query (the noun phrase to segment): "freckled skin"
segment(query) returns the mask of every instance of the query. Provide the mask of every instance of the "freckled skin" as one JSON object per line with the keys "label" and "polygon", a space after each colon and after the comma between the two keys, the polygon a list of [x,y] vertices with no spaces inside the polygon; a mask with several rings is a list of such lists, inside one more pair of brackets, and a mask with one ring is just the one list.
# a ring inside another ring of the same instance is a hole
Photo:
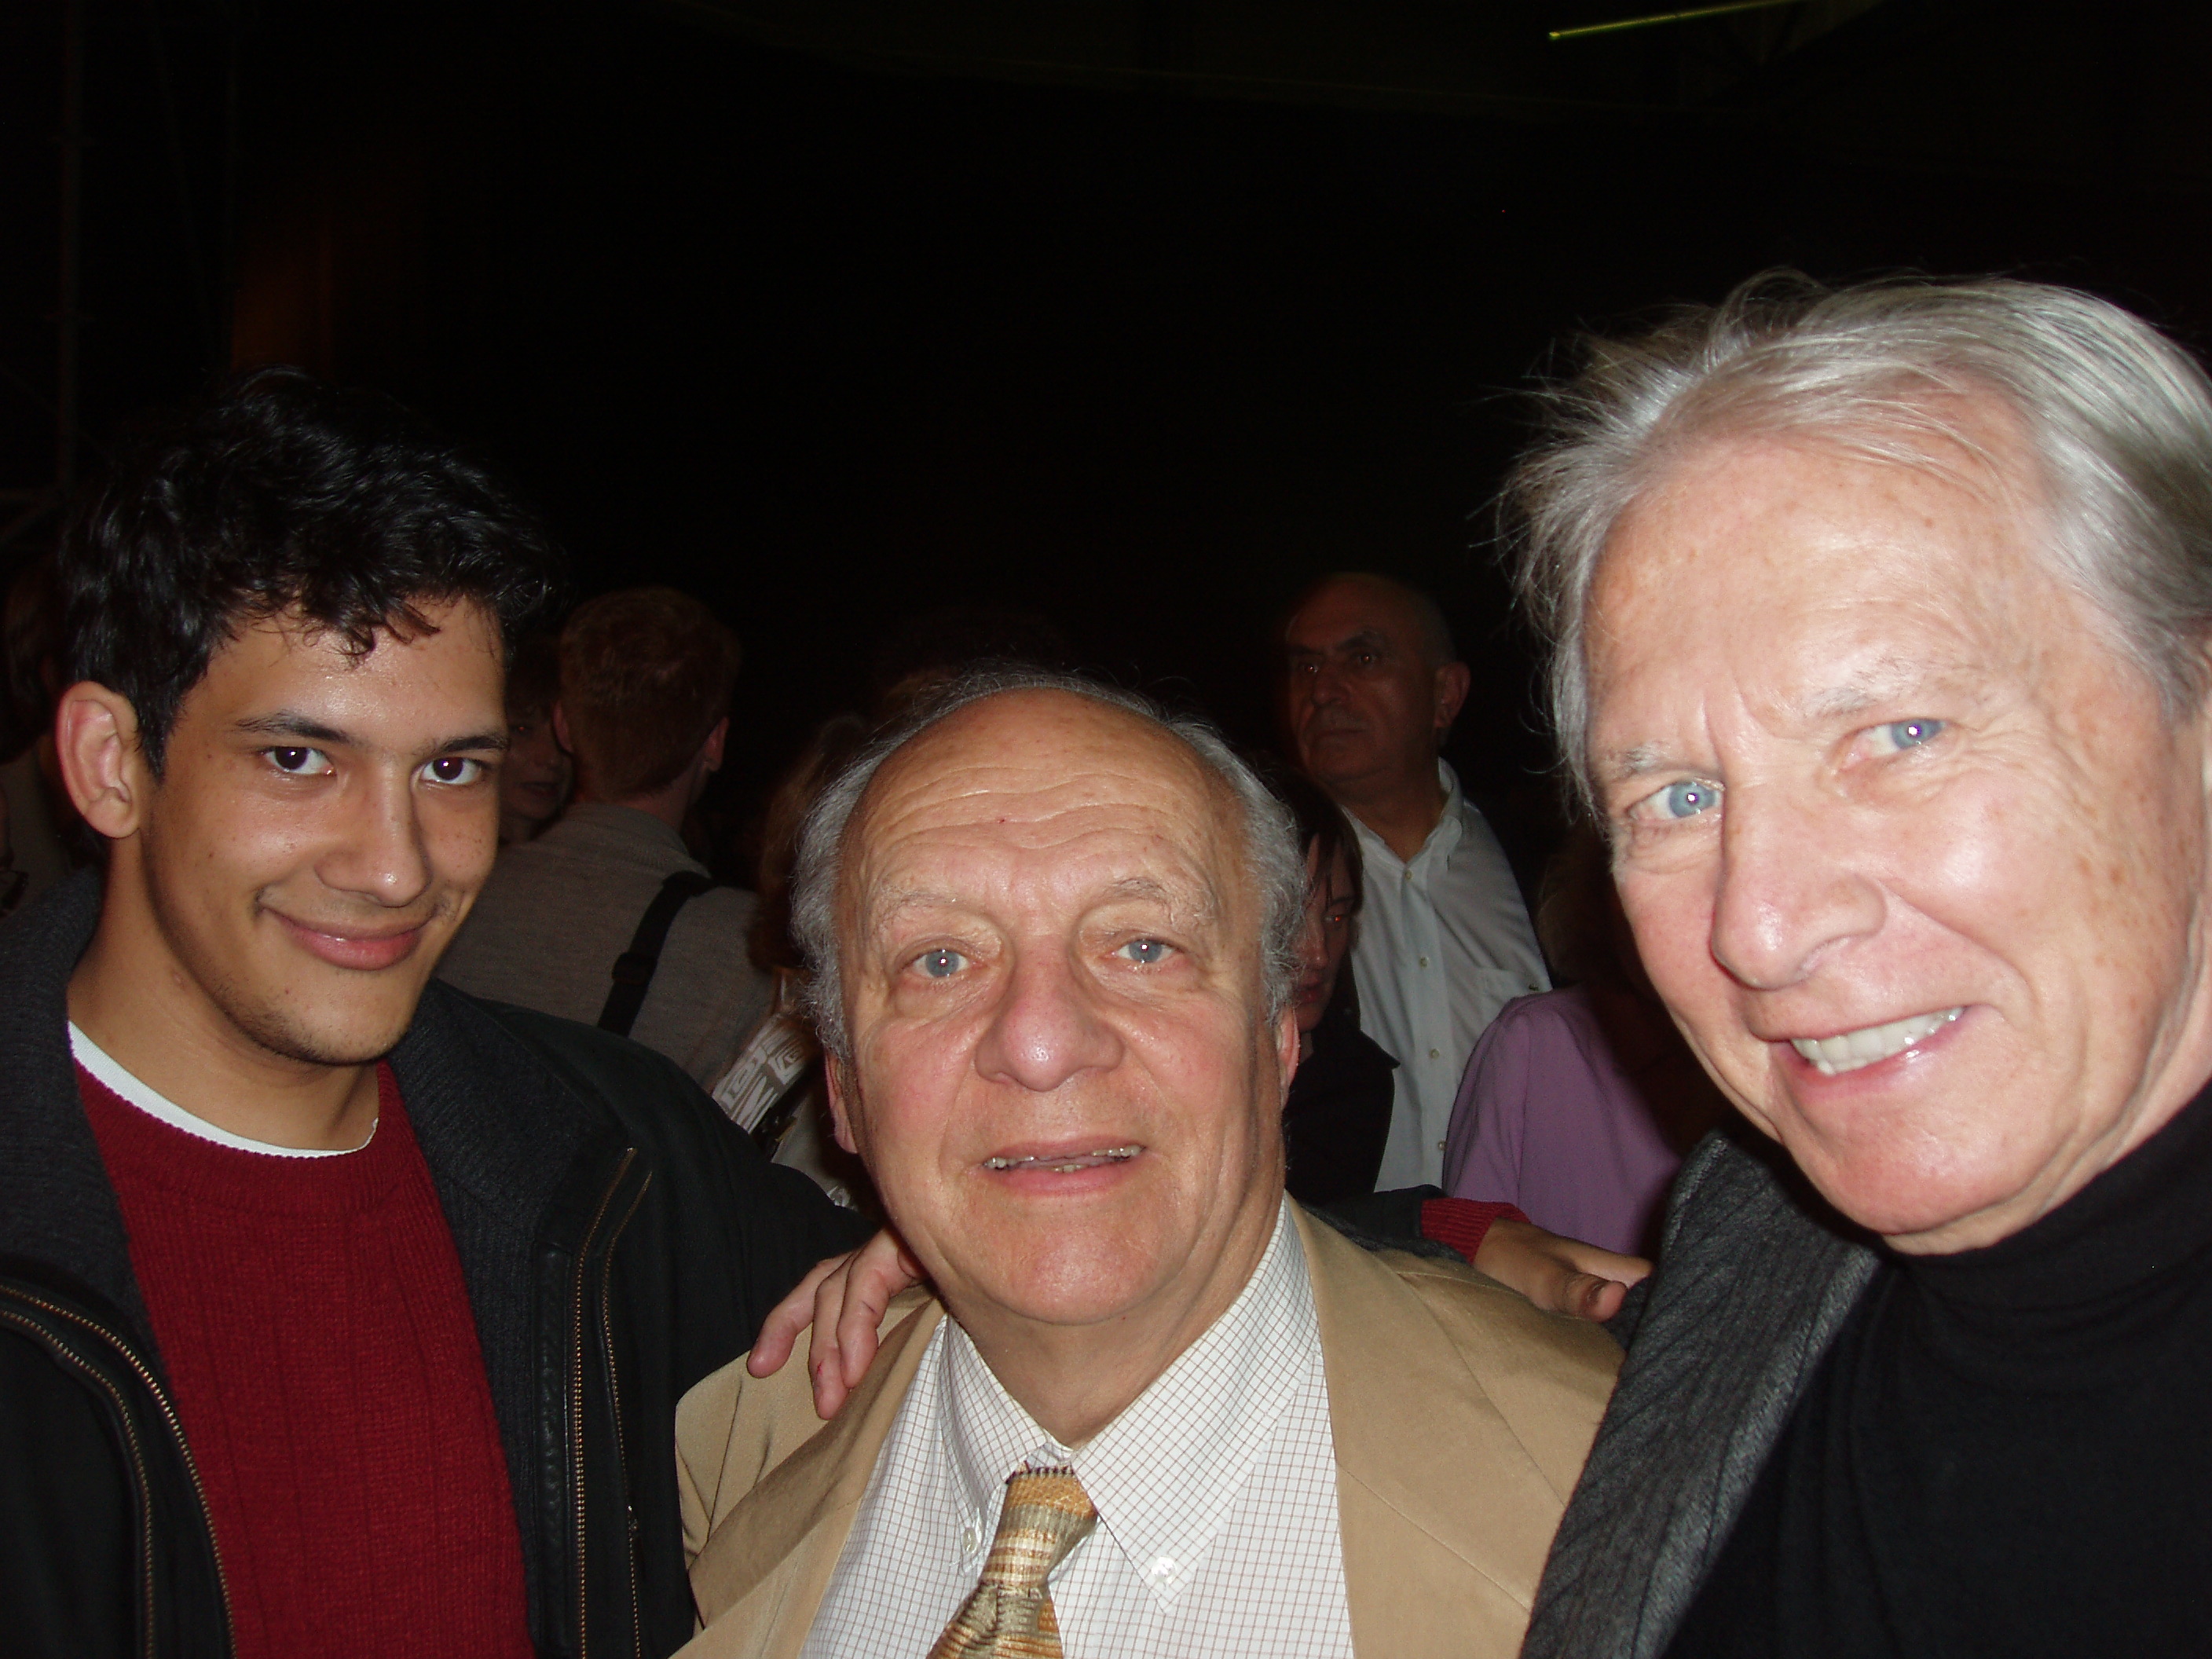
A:
{"label": "freckled skin", "polygon": [[[1832,446],[1719,440],[1689,453],[1622,520],[1607,548],[1592,600],[1590,766],[1614,830],[1618,885],[1652,981],[1701,1059],[1753,1123],[1778,1139],[1832,1202],[1905,1251],[1949,1251],[1994,1243],[2047,1212],[2163,1125],[2212,1074],[2212,1011],[2201,934],[2208,872],[2208,720],[2203,709],[2169,722],[2150,681],[2116,651],[2111,627],[2039,560],[2039,494],[2007,413],[1984,402],[1961,406],[2003,470],[1942,454],[1948,472],[1856,459]],[[1788,1044],[1955,1007],[1964,1015],[1901,1054],[1832,1079],[1818,1074]],[[1668,785],[1687,779],[1718,784],[1717,805],[1680,819],[1659,811]],[[1898,722],[1943,722],[1926,741],[1902,741]]]}
{"label": "freckled skin", "polygon": [[[877,774],[848,830],[841,901],[842,969],[853,1056],[831,1075],[841,1141],[863,1156],[899,1231],[1009,1390],[1055,1432],[1081,1437],[1109,1419],[1228,1306],[1265,1249],[1282,1190],[1281,1105],[1297,1048],[1293,1017],[1266,1018],[1256,898],[1243,874],[1243,840],[1234,800],[1177,742],[1121,710],[1061,692],[1007,693],[963,709],[912,742]],[[1137,1158],[1076,1182],[1008,1177],[985,1166],[993,1156],[1141,1146]],[[924,960],[957,970],[933,977]]]}

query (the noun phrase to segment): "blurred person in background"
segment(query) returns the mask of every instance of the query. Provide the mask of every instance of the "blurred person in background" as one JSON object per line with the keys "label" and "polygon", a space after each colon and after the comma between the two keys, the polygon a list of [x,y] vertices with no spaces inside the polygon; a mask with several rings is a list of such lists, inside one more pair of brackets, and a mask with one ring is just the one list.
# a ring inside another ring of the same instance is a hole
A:
{"label": "blurred person in background", "polygon": [[1299,601],[1285,628],[1285,719],[1300,764],[1351,817],[1365,869],[1365,909],[1352,960],[1364,1027],[1397,1061],[1394,1110],[1378,1181],[1386,1189],[1435,1184],[1440,1180],[1450,1109],[1468,1053],[1498,1011],[1512,999],[1550,984],[1516,878],[1494,833],[1439,751],[1466,700],[1470,678],[1435,600],[1387,576],[1353,573],[1327,577]]}
{"label": "blurred person in background", "polygon": [[738,639],[696,599],[667,587],[643,587],[603,595],[578,607],[560,634],[560,696],[554,709],[554,729],[577,763],[575,798],[557,822],[534,840],[504,851],[441,969],[442,977],[473,994],[600,1025],[672,1058],[705,1088],[719,1081],[769,1004],[773,988],[746,953],[757,902],[750,892],[719,885],[684,845],[683,823],[722,761],[740,654]]}
{"label": "blurred person in background", "polygon": [[775,1161],[806,1172],[837,1204],[873,1211],[872,1188],[860,1161],[836,1144],[830,1123],[820,1045],[804,1004],[805,965],[791,926],[791,880],[800,827],[819,790],[866,742],[872,727],[858,715],[841,714],[823,722],[773,791],[762,823],[758,878],[759,896],[749,942],[751,962],[774,983],[769,1006],[709,1092],[727,1115]]}
{"label": "blurred person in background", "polygon": [[549,632],[533,635],[518,648],[506,685],[509,744],[500,776],[501,812],[500,838],[502,848],[531,841],[552,823],[566,805],[574,775],[573,763],[553,728],[552,712],[559,696],[558,635]]}
{"label": "blurred person in background", "polygon": [[52,726],[54,702],[62,687],[62,624],[52,557],[47,555],[26,566],[9,586],[0,647],[5,656],[9,757],[0,768],[0,798],[5,798],[9,828],[8,872],[0,878],[0,913],[33,899],[98,856],[96,839],[86,832],[63,783]]}
{"label": "blurred person in background", "polygon": [[1728,1114],[1727,1103],[1686,1045],[1644,974],[1612,881],[1608,848],[1595,829],[1580,826],[1552,862],[1536,924],[1554,970],[1571,986],[1510,1002],[1477,1043],[1455,1106],[1448,1138],[1444,1186],[1455,1197],[1512,1203],[1537,1225],[1631,1255],[1654,1255],[1663,1199],[1684,1155]]}
{"label": "blurred person in background", "polygon": [[1351,975],[1341,971],[1356,935],[1364,893],[1358,843],[1341,811],[1313,780],[1284,765],[1261,767],[1259,775],[1291,811],[1309,878],[1305,919],[1297,943],[1298,974],[1292,993],[1300,1040],[1299,1060],[1285,1100],[1284,1120],[1287,1191],[1303,1204],[1319,1205],[1373,1192],[1391,1117],[1395,1060],[1360,1029],[1358,994]]}

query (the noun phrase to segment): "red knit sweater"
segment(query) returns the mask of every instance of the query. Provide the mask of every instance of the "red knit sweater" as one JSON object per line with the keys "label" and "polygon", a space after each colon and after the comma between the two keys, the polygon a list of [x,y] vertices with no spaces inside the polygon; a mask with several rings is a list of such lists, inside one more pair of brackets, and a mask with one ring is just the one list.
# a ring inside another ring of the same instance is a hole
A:
{"label": "red knit sweater", "polygon": [[232,1609],[239,1659],[321,1655],[529,1658],[519,1528],[483,1364],[453,1242],[389,1068],[384,1067],[379,1124],[367,1147],[337,1158],[291,1158],[225,1147],[176,1129],[122,1100],[79,1068],[79,1089],[122,1208],[134,1271],[209,1502]]}

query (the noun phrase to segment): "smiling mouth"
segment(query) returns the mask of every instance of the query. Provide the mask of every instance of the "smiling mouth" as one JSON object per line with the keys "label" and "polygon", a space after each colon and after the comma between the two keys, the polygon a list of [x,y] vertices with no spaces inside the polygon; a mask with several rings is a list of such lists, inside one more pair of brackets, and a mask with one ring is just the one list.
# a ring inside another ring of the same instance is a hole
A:
{"label": "smiling mouth", "polygon": [[1057,1173],[1072,1173],[1125,1162],[1135,1157],[1143,1149],[1139,1146],[1129,1146],[1101,1150],[1094,1152],[1044,1158],[1034,1157],[1011,1158],[994,1157],[984,1159],[984,1167],[997,1171],[1032,1169]]}
{"label": "smiling mouth", "polygon": [[1858,1069],[1900,1053],[1960,1017],[1964,1007],[1955,1007],[1821,1038],[1792,1038],[1791,1046],[1825,1076],[1835,1076]]}

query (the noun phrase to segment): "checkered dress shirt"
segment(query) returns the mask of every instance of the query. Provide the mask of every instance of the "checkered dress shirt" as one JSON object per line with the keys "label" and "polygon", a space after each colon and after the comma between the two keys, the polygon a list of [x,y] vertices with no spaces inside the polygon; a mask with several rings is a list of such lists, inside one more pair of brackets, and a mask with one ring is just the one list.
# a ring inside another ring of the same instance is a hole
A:
{"label": "checkered dress shirt", "polygon": [[1303,1249],[1285,1208],[1257,1270],[1230,1309],[1121,1414],[1079,1449],[1063,1447],[1005,1392],[958,1325],[947,1319],[933,1335],[884,1448],[803,1651],[808,1659],[921,1659],[973,1590],[995,1530],[1007,1475],[1024,1466],[1072,1465],[1100,1514],[1097,1528],[1054,1571],[1049,1585],[1067,1659],[1154,1656],[1158,1659],[1349,1659],[1352,1650],[1342,1565],[1334,1445],[1317,1321]]}

